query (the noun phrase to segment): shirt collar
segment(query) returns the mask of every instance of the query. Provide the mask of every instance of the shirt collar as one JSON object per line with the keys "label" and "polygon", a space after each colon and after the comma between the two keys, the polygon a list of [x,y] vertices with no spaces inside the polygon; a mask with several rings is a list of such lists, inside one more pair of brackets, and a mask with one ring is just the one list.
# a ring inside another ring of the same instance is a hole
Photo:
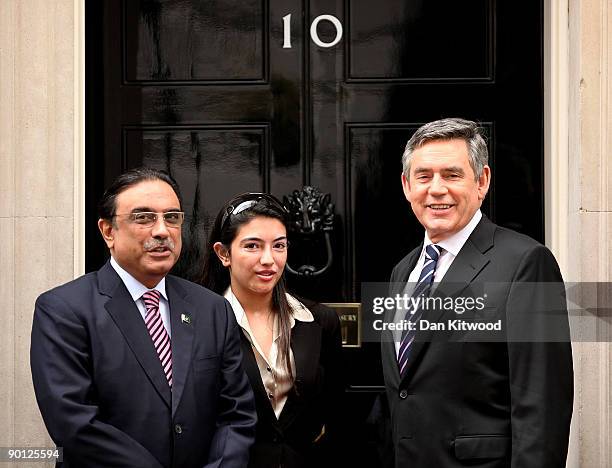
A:
{"label": "shirt collar", "polygon": [[[288,294],[286,294],[288,302],[292,309],[293,318],[299,321],[304,322],[313,322],[314,318],[312,314],[307,307],[294,297]],[[292,321],[292,328],[294,324]]]}
{"label": "shirt collar", "polygon": [[[463,246],[482,218],[482,214],[479,208],[468,223],[463,228],[446,239],[437,243],[436,244],[454,256],[457,256]],[[425,232],[425,236],[423,248],[424,249],[429,245],[434,244],[429,238],[427,232]]]}
{"label": "shirt collar", "polygon": [[243,326],[242,321],[245,317],[245,312],[243,308],[240,303],[232,292],[231,287],[228,287],[224,294],[224,296],[230,304],[234,312],[237,323],[241,326]]}
{"label": "shirt collar", "polygon": [[119,265],[115,259],[111,255],[110,264],[120,277],[134,301],[136,301],[141,298],[144,293],[152,289],[159,291],[164,298],[168,300],[165,287],[165,277],[153,288],[148,288],[141,283]]}
{"label": "shirt collar", "polygon": [[[296,320],[303,322],[314,322],[314,317],[310,311],[297,299],[287,293],[286,296],[292,311],[291,322],[291,328],[293,328]],[[229,286],[223,295],[228,301],[232,307],[238,324],[242,327],[250,331],[244,309],[232,291]]]}

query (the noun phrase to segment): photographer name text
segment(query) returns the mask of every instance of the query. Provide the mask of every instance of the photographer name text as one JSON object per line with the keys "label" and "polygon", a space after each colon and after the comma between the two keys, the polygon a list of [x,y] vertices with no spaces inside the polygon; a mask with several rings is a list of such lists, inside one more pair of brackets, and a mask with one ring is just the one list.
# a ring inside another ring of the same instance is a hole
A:
{"label": "photographer name text", "polygon": [[436,322],[423,319],[416,321],[402,320],[398,322],[386,322],[382,320],[374,320],[372,325],[375,331],[468,331],[501,331],[502,328],[501,319],[495,321],[485,322],[480,322],[468,321],[460,319],[450,319],[443,321]]}

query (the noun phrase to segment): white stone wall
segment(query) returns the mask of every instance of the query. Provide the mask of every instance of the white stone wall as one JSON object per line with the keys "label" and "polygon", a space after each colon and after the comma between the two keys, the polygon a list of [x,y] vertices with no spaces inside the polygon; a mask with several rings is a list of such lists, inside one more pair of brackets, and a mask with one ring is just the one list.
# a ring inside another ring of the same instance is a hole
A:
{"label": "white stone wall", "polygon": [[[82,228],[80,216],[75,216],[75,190],[80,189],[80,156],[77,151],[82,133],[76,131],[81,116],[78,76],[79,53],[75,40],[81,7],[80,2],[73,0],[0,0],[0,324],[0,446],[53,446],[44,428],[35,400],[29,367],[30,334],[34,301],[41,292],[73,278],[75,274],[75,261],[82,251],[79,246]],[[28,463],[20,463],[13,466],[26,467]]]}
{"label": "white stone wall", "polygon": [[[587,282],[612,282],[612,117],[612,3],[608,0],[569,0],[569,105],[568,164],[568,218],[566,254],[567,262],[565,274],[568,280]],[[575,343],[576,398],[575,425],[577,432],[574,440],[579,449],[573,466],[600,468],[612,466],[611,440],[611,407],[612,403],[611,384],[612,349],[608,340],[612,336],[610,326],[600,320],[598,333],[607,340],[595,343]]]}

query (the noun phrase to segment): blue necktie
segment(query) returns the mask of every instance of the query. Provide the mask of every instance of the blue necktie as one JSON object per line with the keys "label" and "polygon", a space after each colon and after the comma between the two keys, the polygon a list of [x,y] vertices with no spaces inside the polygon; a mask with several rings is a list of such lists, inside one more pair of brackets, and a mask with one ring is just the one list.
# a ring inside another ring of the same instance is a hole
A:
{"label": "blue necktie", "polygon": [[[429,295],[433,281],[438,259],[442,251],[441,247],[432,244],[427,246],[425,252],[425,261],[418,280],[411,297],[415,298],[421,296],[425,297]],[[416,329],[412,330],[403,330],[402,337],[398,353],[398,364],[401,378],[406,368],[410,352],[410,349],[414,341],[416,333]],[[422,315],[422,309],[417,308],[413,311],[411,307],[406,311],[405,320],[412,322],[417,322]]]}

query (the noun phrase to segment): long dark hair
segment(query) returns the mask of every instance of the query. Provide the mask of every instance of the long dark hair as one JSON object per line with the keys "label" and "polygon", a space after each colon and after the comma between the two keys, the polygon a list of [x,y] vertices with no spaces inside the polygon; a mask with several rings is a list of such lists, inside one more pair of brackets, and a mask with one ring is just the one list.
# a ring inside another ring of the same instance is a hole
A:
{"label": "long dark hair", "polygon": [[[221,242],[229,252],[231,244],[235,238],[240,227],[258,217],[265,217],[279,220],[288,229],[288,212],[278,199],[268,194],[244,193],[229,200],[217,215],[207,243],[202,270],[197,282],[219,294],[223,294],[231,282],[229,269],[224,267],[214,251],[213,247],[216,242]],[[279,353],[281,360],[281,364],[285,366],[292,381],[294,377],[290,362],[290,345],[292,309],[287,299],[284,272],[274,288],[272,294],[272,311],[278,314],[279,338]]]}

